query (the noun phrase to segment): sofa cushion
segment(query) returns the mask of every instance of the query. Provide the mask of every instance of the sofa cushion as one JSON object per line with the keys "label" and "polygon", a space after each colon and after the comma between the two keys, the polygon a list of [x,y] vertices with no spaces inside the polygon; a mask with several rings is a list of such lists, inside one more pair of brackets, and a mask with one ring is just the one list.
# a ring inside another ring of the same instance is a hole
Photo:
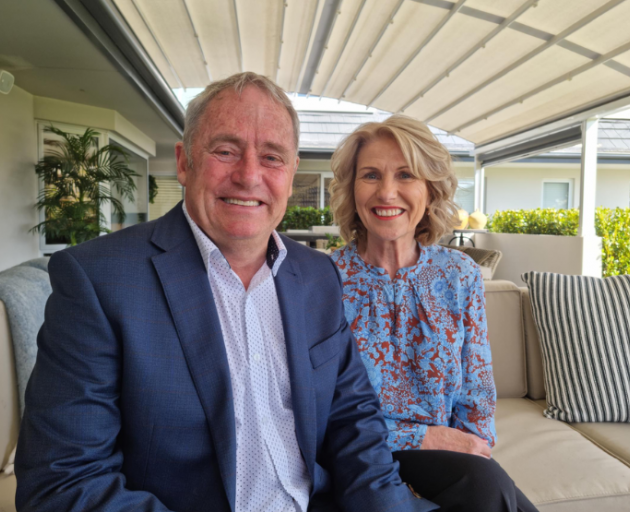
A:
{"label": "sofa cushion", "polygon": [[576,430],[626,464],[630,466],[630,425],[622,423],[576,423],[570,425]]}
{"label": "sofa cushion", "polygon": [[544,414],[550,418],[571,422],[630,422],[630,322],[630,276],[616,276],[603,279],[585,276],[572,276],[550,273],[528,272],[522,275],[530,290],[533,315],[538,329],[543,355],[548,406]]}
{"label": "sofa cushion", "polygon": [[497,402],[496,423],[498,443],[493,450],[493,456],[512,478],[516,484],[541,511],[592,512],[617,512],[630,509],[630,468],[601,449],[565,423],[549,420],[543,416],[543,407],[527,399],[502,399]]}
{"label": "sofa cushion", "polygon": [[498,398],[515,398],[524,397],[527,393],[527,382],[525,362],[525,348],[523,338],[523,330],[521,308],[521,291],[516,285],[508,281],[484,281],[485,290],[488,334],[492,354],[494,379]]}

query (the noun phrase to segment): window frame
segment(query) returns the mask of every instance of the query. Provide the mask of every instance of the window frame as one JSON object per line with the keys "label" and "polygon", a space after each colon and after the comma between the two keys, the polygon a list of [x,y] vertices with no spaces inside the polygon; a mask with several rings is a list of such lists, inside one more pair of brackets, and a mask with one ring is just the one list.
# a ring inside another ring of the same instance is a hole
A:
{"label": "window frame", "polygon": [[574,178],[545,178],[542,180],[541,191],[541,200],[540,204],[543,209],[545,208],[544,204],[545,188],[545,183],[553,183],[568,184],[567,210],[568,209],[574,208]]}

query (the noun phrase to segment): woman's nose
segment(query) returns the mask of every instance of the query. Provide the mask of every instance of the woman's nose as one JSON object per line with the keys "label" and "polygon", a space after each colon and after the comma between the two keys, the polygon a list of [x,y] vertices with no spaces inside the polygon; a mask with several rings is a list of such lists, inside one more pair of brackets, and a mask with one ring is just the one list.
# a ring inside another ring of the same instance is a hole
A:
{"label": "woman's nose", "polygon": [[396,198],[398,194],[397,185],[394,180],[386,176],[380,183],[378,188],[377,195],[378,198],[385,201],[392,200]]}

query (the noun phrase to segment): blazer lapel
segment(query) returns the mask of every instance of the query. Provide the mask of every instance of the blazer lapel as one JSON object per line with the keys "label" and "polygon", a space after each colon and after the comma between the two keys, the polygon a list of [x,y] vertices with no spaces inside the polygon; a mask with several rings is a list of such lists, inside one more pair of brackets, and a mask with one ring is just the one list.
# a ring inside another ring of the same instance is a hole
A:
{"label": "blazer lapel", "polygon": [[283,323],[288,361],[297,439],[311,477],[314,478],[314,467],[316,455],[316,423],[314,390],[312,386],[312,367],[305,335],[305,301],[304,290],[298,266],[288,255],[276,275],[275,281]]}
{"label": "blazer lapel", "polygon": [[214,303],[204,263],[195,240],[180,207],[165,216],[163,224],[157,225],[152,241],[167,251],[151,258],[163,287],[188,366],[201,401],[211,433],[223,482],[231,509],[235,509],[236,440],[232,390],[228,362],[219,319]]}

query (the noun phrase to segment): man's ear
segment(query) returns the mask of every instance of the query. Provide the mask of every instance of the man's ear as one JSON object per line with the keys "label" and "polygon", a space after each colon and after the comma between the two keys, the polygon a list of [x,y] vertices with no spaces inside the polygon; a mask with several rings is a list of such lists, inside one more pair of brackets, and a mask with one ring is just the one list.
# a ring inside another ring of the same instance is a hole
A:
{"label": "man's ear", "polygon": [[187,174],[190,170],[187,156],[184,147],[183,142],[176,142],[175,148],[175,152],[177,165],[177,177],[178,181],[182,186],[186,187],[186,182]]}
{"label": "man's ear", "polygon": [[288,197],[290,198],[292,196],[293,192],[293,181],[296,174],[300,159],[297,155],[295,162],[294,168],[292,173],[290,186],[289,193]]}

